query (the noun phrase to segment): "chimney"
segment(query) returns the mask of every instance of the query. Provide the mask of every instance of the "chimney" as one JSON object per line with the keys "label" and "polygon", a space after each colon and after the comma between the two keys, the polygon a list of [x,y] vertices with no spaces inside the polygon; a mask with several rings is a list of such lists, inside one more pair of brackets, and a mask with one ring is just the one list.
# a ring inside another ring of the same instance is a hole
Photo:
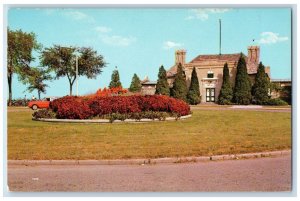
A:
{"label": "chimney", "polygon": [[186,50],[176,50],[175,53],[175,63],[177,66],[180,62],[183,66],[185,63]]}
{"label": "chimney", "polygon": [[247,63],[247,69],[248,73],[256,73],[257,71],[258,65],[260,61],[260,47],[258,46],[248,46],[248,50]]}
{"label": "chimney", "polygon": [[248,46],[248,62],[253,63],[254,63],[258,64],[260,59],[260,47],[258,46]]}

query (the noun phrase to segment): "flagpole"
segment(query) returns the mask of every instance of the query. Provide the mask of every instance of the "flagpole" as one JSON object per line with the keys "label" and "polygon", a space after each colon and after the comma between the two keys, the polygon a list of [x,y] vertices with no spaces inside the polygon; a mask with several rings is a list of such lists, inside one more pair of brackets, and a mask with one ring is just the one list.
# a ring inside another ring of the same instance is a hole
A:
{"label": "flagpole", "polygon": [[219,35],[220,33],[219,38],[219,55],[221,55],[221,19],[219,19]]}

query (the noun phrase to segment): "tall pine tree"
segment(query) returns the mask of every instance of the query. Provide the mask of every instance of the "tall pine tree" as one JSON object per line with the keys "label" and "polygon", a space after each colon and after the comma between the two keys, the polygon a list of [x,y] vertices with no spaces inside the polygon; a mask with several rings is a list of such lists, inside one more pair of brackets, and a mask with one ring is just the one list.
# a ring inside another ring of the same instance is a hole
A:
{"label": "tall pine tree", "polygon": [[166,70],[164,69],[163,64],[159,69],[158,78],[156,88],[155,94],[168,95],[169,97],[170,93],[170,90],[167,80]]}
{"label": "tall pine tree", "polygon": [[195,67],[194,67],[192,72],[191,81],[191,82],[187,96],[187,99],[188,103],[192,105],[196,105],[200,103],[200,98],[199,83]]}
{"label": "tall pine tree", "polygon": [[171,90],[171,96],[178,99],[185,100],[183,101],[187,102],[186,95],[187,97],[187,88],[185,75],[182,66],[180,62],[177,67],[177,74],[175,76],[174,83],[173,81],[173,86]]}
{"label": "tall pine tree", "polygon": [[269,98],[268,94],[269,88],[270,87],[269,80],[265,72],[265,68],[263,64],[260,61],[255,79],[255,82],[252,88],[252,93],[254,102],[257,104],[262,105],[260,104],[265,104],[268,102]]}
{"label": "tall pine tree", "polygon": [[237,66],[237,71],[236,75],[234,91],[233,96],[233,102],[237,104],[246,105],[250,104],[251,102],[251,84],[247,71],[246,62],[244,57],[241,53]]}
{"label": "tall pine tree", "polygon": [[222,85],[218,99],[218,103],[222,105],[231,104],[231,103],[233,96],[233,91],[231,86],[229,72],[228,65],[226,62],[223,69],[223,80]]}
{"label": "tall pine tree", "polygon": [[139,78],[136,74],[134,74],[132,79],[131,84],[129,88],[129,91],[132,92],[140,92],[141,88],[142,87],[141,82]]}
{"label": "tall pine tree", "polygon": [[122,89],[122,85],[120,81],[119,73],[117,69],[117,66],[116,68],[113,72],[111,77],[111,81],[109,85],[110,90],[112,88],[121,87]]}

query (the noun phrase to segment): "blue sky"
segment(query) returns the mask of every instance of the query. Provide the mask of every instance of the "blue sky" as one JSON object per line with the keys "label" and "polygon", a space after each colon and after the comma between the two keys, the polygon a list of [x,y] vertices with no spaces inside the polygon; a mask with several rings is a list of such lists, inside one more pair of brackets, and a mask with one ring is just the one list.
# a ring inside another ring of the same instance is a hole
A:
{"label": "blue sky", "polygon": [[[11,8],[8,12],[8,25],[12,30],[19,29],[28,32],[34,32],[37,36],[37,40],[45,47],[50,47],[54,44],[78,46],[88,46],[94,48],[99,54],[103,55],[108,65],[96,79],[79,78],[79,94],[82,95],[95,92],[100,87],[108,86],[111,78],[111,74],[117,65],[122,83],[125,88],[129,87],[133,74],[137,73],[142,80],[147,75],[152,81],[157,79],[158,69],[162,64],[167,69],[174,64],[174,53],[176,49],[187,49],[187,63],[200,54],[219,54],[219,28],[218,19],[222,19],[222,53],[237,53],[242,52],[247,53],[247,46],[253,45],[252,39],[255,39],[255,44],[261,47],[261,60],[265,66],[271,66],[271,78],[291,78],[291,9],[279,8],[228,9],[222,8],[198,9],[194,8],[176,9],[166,8],[162,9],[138,8],[131,9],[119,8],[75,8],[71,9],[63,8]],[[69,94],[69,85],[66,77],[48,83],[47,93],[41,96],[63,96]],[[25,91],[27,87],[18,82],[17,76],[13,78],[13,97],[16,98],[33,95]],[[37,57],[32,66],[40,65]],[[38,94],[33,91],[34,96]]]}

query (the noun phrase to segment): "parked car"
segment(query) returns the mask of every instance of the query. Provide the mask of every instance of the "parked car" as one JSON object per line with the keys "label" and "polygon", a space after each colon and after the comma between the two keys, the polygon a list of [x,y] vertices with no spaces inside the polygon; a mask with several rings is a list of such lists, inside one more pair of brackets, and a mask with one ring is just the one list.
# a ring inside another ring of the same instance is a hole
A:
{"label": "parked car", "polygon": [[32,110],[43,109],[43,108],[45,109],[49,108],[49,106],[50,102],[57,98],[58,97],[46,97],[45,99],[41,100],[33,100],[28,103],[28,107],[32,109]]}

